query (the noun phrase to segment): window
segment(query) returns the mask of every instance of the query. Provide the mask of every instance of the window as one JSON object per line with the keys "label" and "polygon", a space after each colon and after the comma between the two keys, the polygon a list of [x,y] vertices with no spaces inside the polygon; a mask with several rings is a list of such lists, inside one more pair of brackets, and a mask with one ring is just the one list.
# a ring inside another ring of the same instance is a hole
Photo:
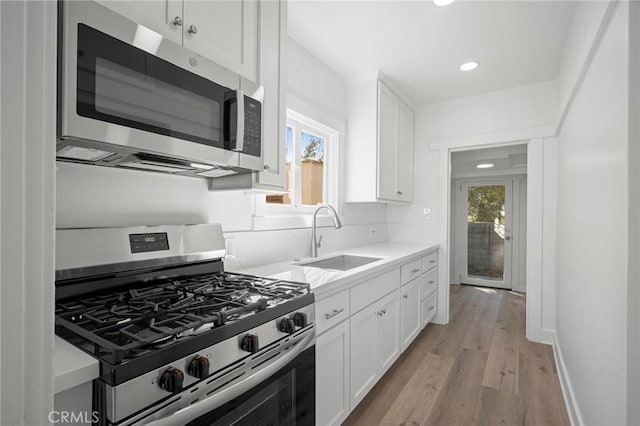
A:
{"label": "window", "polygon": [[337,167],[337,132],[304,116],[288,110],[287,114],[286,141],[286,181],[285,185],[286,193],[274,194],[267,194],[266,199],[269,213],[291,213],[311,211],[318,204],[336,204],[337,196],[335,188]]}

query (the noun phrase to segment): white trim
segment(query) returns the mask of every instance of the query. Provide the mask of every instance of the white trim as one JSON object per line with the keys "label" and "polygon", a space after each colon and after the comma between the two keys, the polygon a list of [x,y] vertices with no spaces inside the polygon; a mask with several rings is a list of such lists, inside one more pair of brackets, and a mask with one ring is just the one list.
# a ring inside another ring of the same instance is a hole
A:
{"label": "white trim", "polygon": [[449,149],[442,149],[440,152],[440,181],[444,183],[445,189],[440,195],[440,213],[441,223],[438,234],[439,247],[438,284],[438,301],[437,314],[434,322],[438,324],[448,324],[450,319],[449,315],[450,311],[450,260],[449,251],[451,234],[449,224],[450,220],[451,198],[451,190],[450,167],[451,156]]}
{"label": "white trim", "polygon": [[[542,265],[542,227],[543,189],[542,185],[543,169],[543,139],[535,139],[524,141],[520,139],[511,141],[498,139],[495,144],[485,144],[469,145],[468,141],[459,146],[450,146],[440,149],[440,180],[445,188],[441,188],[441,206],[439,230],[440,252],[439,283],[438,315],[435,323],[446,324],[449,320],[449,294],[451,261],[449,253],[451,239],[450,220],[452,206],[451,199],[451,152],[460,150],[488,148],[526,143],[528,147],[527,182],[527,241],[526,245],[527,259],[526,284],[527,288],[527,299],[526,316],[527,338],[532,341],[541,342],[548,341],[548,335],[542,331],[542,283],[541,279]],[[531,185],[532,180],[538,180],[538,185]]]}
{"label": "white trim", "polygon": [[526,310],[526,335],[528,339],[538,342],[542,340],[542,292],[542,269],[543,222],[544,212],[543,204],[544,198],[543,176],[544,170],[544,145],[542,139],[532,139],[528,145],[527,166],[529,171],[527,181],[527,247],[526,276],[527,287]]}
{"label": "white trim", "polygon": [[2,54],[0,65],[3,91],[0,98],[2,127],[0,132],[1,162],[0,201],[3,207],[0,225],[2,250],[1,254],[2,308],[0,321],[3,332],[0,371],[2,395],[0,424],[44,424],[53,406],[54,383],[53,372],[54,330],[54,286],[55,166],[56,46],[57,3],[53,2],[22,1],[0,2],[0,39]]}
{"label": "white trim", "polygon": [[541,138],[550,137],[555,135],[556,123],[541,126],[501,131],[485,134],[472,135],[443,139],[432,140],[429,145],[430,150],[438,150],[452,148],[456,149],[477,147],[481,146],[485,147],[498,147],[502,146],[526,143],[526,141],[535,138]]}
{"label": "white trim", "polygon": [[576,397],[575,392],[571,383],[562,353],[557,335],[555,332],[550,332],[552,344],[554,359],[559,380],[568,416],[572,426],[585,425]]}
{"label": "white trim", "polygon": [[604,12],[593,40],[581,66],[575,81],[564,105],[561,105],[559,119],[551,136],[558,135],[564,123],[573,102],[586,76],[595,55],[609,25],[619,1],[615,0],[609,2]]}

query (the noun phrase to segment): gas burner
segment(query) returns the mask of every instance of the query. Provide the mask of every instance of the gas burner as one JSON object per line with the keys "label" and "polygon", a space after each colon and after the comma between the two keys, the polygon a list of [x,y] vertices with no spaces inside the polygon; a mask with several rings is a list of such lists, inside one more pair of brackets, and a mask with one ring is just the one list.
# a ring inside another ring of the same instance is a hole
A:
{"label": "gas burner", "polygon": [[171,344],[175,342],[201,335],[226,324],[234,322],[309,293],[309,285],[223,272],[152,281],[122,290],[116,290],[60,301],[56,305],[56,326],[83,337],[86,347],[94,346],[91,351],[112,364]]}

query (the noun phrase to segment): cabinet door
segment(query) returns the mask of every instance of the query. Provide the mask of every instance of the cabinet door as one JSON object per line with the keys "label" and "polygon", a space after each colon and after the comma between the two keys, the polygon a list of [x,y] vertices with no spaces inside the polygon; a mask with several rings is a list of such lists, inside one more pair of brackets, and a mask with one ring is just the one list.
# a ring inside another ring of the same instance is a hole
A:
{"label": "cabinet door", "polygon": [[375,303],[351,317],[350,322],[351,343],[350,348],[351,357],[350,364],[350,406],[355,407],[364,397],[374,385],[378,378],[378,364],[376,360],[379,320],[380,306]]}
{"label": "cabinet door", "polygon": [[284,190],[286,177],[286,162],[285,133],[286,123],[285,62],[287,8],[286,1],[261,1],[259,13],[260,26],[259,65],[258,83],[264,88],[263,115],[263,154],[265,171],[259,173],[257,182],[253,187],[271,190]]}
{"label": "cabinet door", "polygon": [[398,118],[398,102],[395,96],[383,83],[378,83],[378,157],[377,196],[382,199],[395,200],[398,198],[397,189],[397,148],[398,142],[397,138]]}
{"label": "cabinet door", "polygon": [[320,335],[316,342],[316,424],[319,426],[339,424],[349,415],[349,348],[350,344],[349,321],[345,321],[334,328]]}
{"label": "cabinet door", "polygon": [[252,81],[257,81],[258,46],[258,0],[211,1],[191,0],[184,0],[183,5],[184,14],[183,39],[183,45]]}
{"label": "cabinet door", "polygon": [[414,139],[414,120],[412,111],[401,101],[398,106],[398,134],[397,171],[397,185],[396,192],[399,201],[403,201],[408,202],[412,201],[413,189],[413,161]]}
{"label": "cabinet door", "polygon": [[378,367],[379,377],[383,375],[387,370],[399,356],[400,352],[400,302],[399,291],[398,289],[381,300],[378,304],[381,315],[377,315],[376,340],[377,348],[376,355]]}
{"label": "cabinet door", "polygon": [[424,275],[413,280],[401,288],[402,297],[401,302],[401,333],[402,351],[404,351],[415,338],[421,329],[421,307],[420,290]]}
{"label": "cabinet door", "polygon": [[162,36],[179,44],[182,44],[182,27],[175,24],[180,22],[175,18],[182,19],[182,0],[156,0],[126,1],[98,0],[99,3],[121,15],[162,35]]}

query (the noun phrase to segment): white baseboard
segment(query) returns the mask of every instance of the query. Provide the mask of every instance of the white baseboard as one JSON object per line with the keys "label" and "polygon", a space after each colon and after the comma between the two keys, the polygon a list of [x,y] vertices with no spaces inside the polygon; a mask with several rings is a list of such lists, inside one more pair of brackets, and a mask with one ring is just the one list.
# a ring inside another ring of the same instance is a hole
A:
{"label": "white baseboard", "polygon": [[557,336],[556,332],[551,332],[553,335],[553,345],[552,343],[554,357],[557,371],[565,404],[570,422],[572,426],[577,426],[584,425],[583,419],[577,402],[575,397],[575,393],[571,384],[566,367]]}

